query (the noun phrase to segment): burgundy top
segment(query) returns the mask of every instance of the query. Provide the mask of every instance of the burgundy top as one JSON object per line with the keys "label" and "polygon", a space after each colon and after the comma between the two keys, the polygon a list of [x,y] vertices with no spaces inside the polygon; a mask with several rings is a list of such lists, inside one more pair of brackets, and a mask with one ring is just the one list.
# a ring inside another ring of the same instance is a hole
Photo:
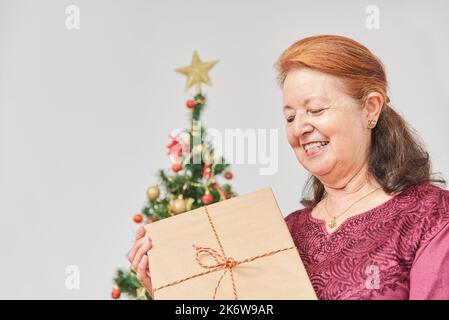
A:
{"label": "burgundy top", "polygon": [[324,221],[311,216],[311,209],[302,209],[289,214],[285,220],[319,299],[449,299],[449,191],[430,184],[426,183],[412,186],[376,207],[360,214],[347,218],[331,235],[327,231]]}

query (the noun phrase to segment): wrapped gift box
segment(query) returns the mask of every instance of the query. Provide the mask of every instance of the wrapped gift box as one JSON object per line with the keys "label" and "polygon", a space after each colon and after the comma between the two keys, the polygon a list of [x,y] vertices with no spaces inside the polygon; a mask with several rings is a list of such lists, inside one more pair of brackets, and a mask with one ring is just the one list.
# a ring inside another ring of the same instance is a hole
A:
{"label": "wrapped gift box", "polygon": [[150,271],[155,299],[298,299],[317,299],[312,286],[271,189],[267,188],[258,191],[219,202],[149,224],[144,227],[152,240],[152,247],[148,252]]}

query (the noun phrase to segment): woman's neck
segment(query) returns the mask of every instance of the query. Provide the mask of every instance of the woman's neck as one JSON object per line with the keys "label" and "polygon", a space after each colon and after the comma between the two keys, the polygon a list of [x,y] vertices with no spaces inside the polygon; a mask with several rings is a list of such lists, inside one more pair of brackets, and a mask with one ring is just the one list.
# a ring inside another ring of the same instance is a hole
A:
{"label": "woman's neck", "polygon": [[[366,211],[379,205],[390,199],[393,196],[384,192],[381,187],[374,178],[367,174],[367,169],[360,170],[346,181],[341,180],[337,183],[331,184],[321,181],[324,186],[326,194],[324,198],[316,205],[311,213],[313,217],[329,222],[331,218],[330,215],[335,216],[339,216],[336,226],[337,227],[345,220],[350,217]],[[329,233],[336,229],[329,229],[326,223],[326,227]]]}
{"label": "woman's neck", "polygon": [[339,185],[338,183],[330,184],[323,183],[325,189],[327,200],[329,204],[333,204],[334,207],[340,207],[346,205],[351,201],[355,201],[360,198],[372,191],[380,187],[376,180],[368,174],[367,166],[365,165],[355,174],[346,181]]}

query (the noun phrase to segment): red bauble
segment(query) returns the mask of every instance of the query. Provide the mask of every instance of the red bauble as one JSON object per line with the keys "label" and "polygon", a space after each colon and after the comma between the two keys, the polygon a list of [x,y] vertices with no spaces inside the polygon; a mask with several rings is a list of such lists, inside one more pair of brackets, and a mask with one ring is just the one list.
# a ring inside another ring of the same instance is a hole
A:
{"label": "red bauble", "polygon": [[139,223],[141,223],[143,220],[143,216],[141,214],[137,214],[133,216],[133,218],[134,222]]}
{"label": "red bauble", "polygon": [[194,100],[189,100],[186,102],[186,106],[191,109],[195,108],[196,104]]}
{"label": "red bauble", "polygon": [[172,165],[172,169],[175,173],[181,170],[182,168],[182,164],[180,163],[176,163]]}
{"label": "red bauble", "polygon": [[213,196],[210,194],[207,194],[203,195],[201,199],[204,204],[207,205],[213,202]]}
{"label": "red bauble", "polygon": [[121,293],[120,289],[114,289],[111,294],[112,298],[115,299],[119,299],[121,295]]}
{"label": "red bauble", "polygon": [[233,178],[233,176],[232,172],[229,171],[225,173],[224,177],[229,180]]}

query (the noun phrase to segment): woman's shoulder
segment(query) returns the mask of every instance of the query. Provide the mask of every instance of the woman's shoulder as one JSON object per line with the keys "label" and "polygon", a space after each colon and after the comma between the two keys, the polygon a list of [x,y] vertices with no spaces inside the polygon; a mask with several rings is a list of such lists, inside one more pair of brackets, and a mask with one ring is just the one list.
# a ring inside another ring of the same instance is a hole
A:
{"label": "woman's shoulder", "polygon": [[417,196],[430,198],[447,197],[449,196],[449,191],[431,183],[421,183],[414,185],[410,186],[411,193],[416,195]]}
{"label": "woman's shoulder", "polygon": [[294,211],[290,213],[284,218],[287,225],[291,232],[294,228],[297,228],[299,224],[307,218],[307,214],[309,213],[310,209],[306,208],[302,208]]}
{"label": "woman's shoulder", "polygon": [[413,221],[413,224],[420,229],[422,236],[422,240],[430,239],[449,223],[449,191],[430,183],[421,183],[407,188],[399,198],[397,202],[400,210],[403,217],[410,222],[411,217]]}
{"label": "woman's shoulder", "polygon": [[422,215],[426,215],[433,214],[437,211],[442,214],[449,214],[448,210],[449,194],[449,190],[444,189],[438,186],[434,185],[430,183],[421,183],[409,187],[403,191],[403,195],[399,197],[399,202],[411,204],[411,207],[417,211]]}

